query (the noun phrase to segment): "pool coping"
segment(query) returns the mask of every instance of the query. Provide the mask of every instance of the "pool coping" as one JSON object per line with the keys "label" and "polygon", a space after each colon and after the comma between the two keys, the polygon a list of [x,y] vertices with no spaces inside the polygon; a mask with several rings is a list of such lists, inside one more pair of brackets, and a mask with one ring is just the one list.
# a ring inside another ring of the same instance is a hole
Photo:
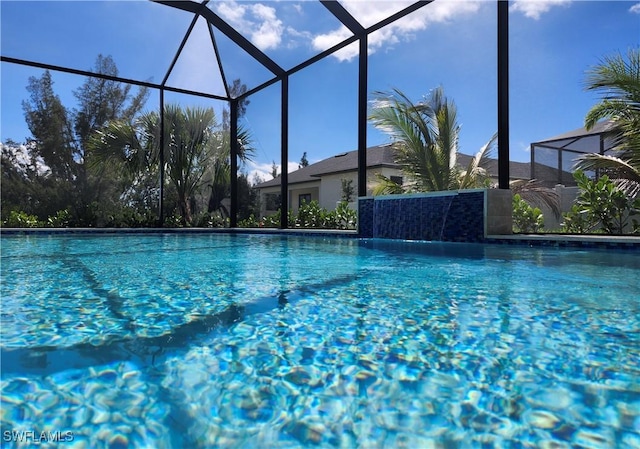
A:
{"label": "pool coping", "polygon": [[640,250],[640,236],[616,235],[579,235],[557,234],[514,234],[510,235],[487,235],[485,243],[510,244],[533,246],[560,247],[591,248]]}
{"label": "pool coping", "polygon": [[135,234],[214,234],[218,233],[223,234],[264,234],[271,235],[324,236],[358,238],[358,230],[320,229],[292,228],[289,229],[269,228],[200,228],[196,227],[188,228],[88,228],[0,228],[0,235],[55,235],[60,234],[81,235],[102,234],[100,235]]}
{"label": "pool coping", "polygon": [[[0,235],[88,235],[97,234],[101,235],[138,234],[250,234],[303,236],[343,238],[355,239],[360,238],[357,230],[317,229],[295,228],[286,229],[272,228],[0,228]],[[475,242],[481,244],[500,244],[531,246],[593,248],[640,250],[640,236],[579,235],[557,234],[513,234],[509,235],[487,235],[483,242]]]}

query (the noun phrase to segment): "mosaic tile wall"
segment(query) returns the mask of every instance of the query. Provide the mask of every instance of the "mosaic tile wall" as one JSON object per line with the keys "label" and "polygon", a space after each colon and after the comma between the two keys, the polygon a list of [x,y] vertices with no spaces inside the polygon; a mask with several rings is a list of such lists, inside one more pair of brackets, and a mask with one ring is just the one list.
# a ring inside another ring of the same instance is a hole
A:
{"label": "mosaic tile wall", "polygon": [[364,238],[373,238],[373,228],[374,198],[360,198],[358,205],[358,225],[359,237]]}
{"label": "mosaic tile wall", "polygon": [[448,195],[436,195],[404,196],[396,198],[361,198],[359,204],[359,235],[363,238],[383,238],[413,240],[424,240],[470,242],[478,242],[484,240],[484,191],[473,191]]}

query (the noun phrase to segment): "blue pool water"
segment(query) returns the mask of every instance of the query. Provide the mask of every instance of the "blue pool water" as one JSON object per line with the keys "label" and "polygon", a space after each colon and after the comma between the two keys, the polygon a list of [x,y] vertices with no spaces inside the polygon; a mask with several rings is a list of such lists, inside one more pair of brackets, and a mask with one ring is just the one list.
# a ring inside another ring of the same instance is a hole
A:
{"label": "blue pool water", "polygon": [[40,447],[57,447],[51,440],[67,441],[62,447],[239,447],[258,448],[333,447],[349,448],[510,447],[640,447],[640,254],[634,253],[457,244],[393,242],[249,235],[168,235],[3,237],[1,252],[1,409],[2,445],[25,445],[45,436]]}

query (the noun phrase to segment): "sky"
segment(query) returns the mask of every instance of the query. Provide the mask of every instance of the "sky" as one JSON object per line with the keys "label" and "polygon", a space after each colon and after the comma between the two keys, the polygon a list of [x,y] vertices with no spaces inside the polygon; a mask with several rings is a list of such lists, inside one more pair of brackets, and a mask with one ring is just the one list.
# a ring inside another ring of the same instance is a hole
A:
{"label": "sky", "polygon": [[[510,160],[529,162],[529,144],[584,126],[585,113],[598,101],[598,94],[585,90],[586,72],[605,58],[640,46],[640,1],[511,0],[509,16],[510,44]],[[397,87],[415,102],[440,86],[456,104],[461,127],[460,152],[473,155],[497,131],[496,1],[438,0],[369,36],[369,98]],[[90,71],[98,54],[113,56],[121,77],[162,83],[193,16],[177,9],[143,1],[58,1],[0,0],[1,55]],[[289,77],[289,171],[296,169],[304,151],[310,163],[357,148],[357,107],[358,45],[352,45]],[[282,0],[278,1],[211,1],[209,7],[285,70],[291,68],[349,36],[349,32],[317,1]],[[275,84],[251,96],[242,124],[250,131],[256,152],[243,171],[269,179],[273,161],[280,167],[280,84]],[[168,78],[167,85],[220,95],[225,92],[205,21],[200,18]],[[41,77],[41,70],[4,62],[0,66],[0,140],[23,142],[31,135],[24,120],[22,101],[28,98],[26,87],[30,76]],[[239,77],[251,90],[274,76],[221,33],[213,30],[228,83]],[[412,2],[359,0],[340,2],[366,28]],[[73,91],[85,81],[83,77],[52,71],[54,89],[69,110],[76,107]],[[188,106],[214,107],[220,118],[224,102],[168,92],[164,100]],[[368,147],[389,142],[388,136],[369,125],[367,132]],[[151,91],[146,110],[158,109],[159,92]]]}

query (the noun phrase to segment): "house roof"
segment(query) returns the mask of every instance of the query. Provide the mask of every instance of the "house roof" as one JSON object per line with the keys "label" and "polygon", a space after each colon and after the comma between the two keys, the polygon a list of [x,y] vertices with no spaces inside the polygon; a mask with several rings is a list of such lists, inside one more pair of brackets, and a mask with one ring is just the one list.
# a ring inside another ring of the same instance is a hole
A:
{"label": "house roof", "polygon": [[[324,175],[356,171],[358,167],[357,150],[338,154],[331,157],[299,169],[288,174],[288,184],[292,184],[316,181]],[[394,160],[393,150],[391,144],[387,144],[367,148],[367,168],[387,167],[400,169],[400,167]],[[530,163],[510,161],[510,179],[530,179]],[[497,159],[491,159],[488,164],[487,169],[490,176],[497,177],[498,173],[498,163]],[[257,188],[275,187],[280,185],[281,178],[277,177],[271,180],[258,184]],[[473,156],[460,153],[457,158],[460,166],[467,166]]]}
{"label": "house roof", "polygon": [[588,130],[584,127],[580,128],[552,137],[541,140],[533,143],[534,144],[538,144],[549,143],[571,139],[578,139],[584,137],[602,134],[608,132],[612,127],[612,122],[609,120],[604,120],[595,124],[592,129]]}
{"label": "house roof", "polygon": [[[337,154],[331,157],[299,169],[288,174],[288,184],[294,184],[315,181],[324,175],[354,171],[358,169],[358,151],[353,151]],[[390,144],[371,147],[367,149],[367,168],[373,168],[386,166],[396,168],[399,166],[394,162],[393,151]],[[264,188],[280,185],[281,178],[277,177],[271,180],[258,184],[257,188]]]}
{"label": "house roof", "polygon": [[[510,179],[530,179],[530,163],[525,162],[509,161],[509,175]],[[498,178],[498,159],[490,158],[486,166],[486,170],[491,177]],[[459,153],[458,156],[458,165],[466,168],[473,157],[467,154]]]}

